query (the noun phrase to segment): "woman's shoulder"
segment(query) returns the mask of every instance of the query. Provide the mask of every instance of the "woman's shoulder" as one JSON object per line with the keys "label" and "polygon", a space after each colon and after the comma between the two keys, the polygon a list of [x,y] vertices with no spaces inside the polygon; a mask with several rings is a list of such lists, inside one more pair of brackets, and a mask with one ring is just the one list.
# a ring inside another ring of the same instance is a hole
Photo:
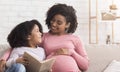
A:
{"label": "woman's shoulder", "polygon": [[43,32],[43,38],[45,36],[49,36],[50,35],[49,32],[45,32],[44,34]]}
{"label": "woman's shoulder", "polygon": [[76,39],[80,39],[79,38],[77,35],[73,34],[68,34],[68,38],[69,37]]}
{"label": "woman's shoulder", "polygon": [[72,34],[70,36],[69,34],[69,39],[76,43],[77,42],[81,42],[81,39],[78,35]]}
{"label": "woman's shoulder", "polygon": [[[72,39],[70,38],[74,39],[78,39],[80,38],[76,35],[71,33],[63,35],[62,35],[59,37],[64,38],[69,38]],[[57,37],[59,36],[54,36],[52,35],[48,32],[43,34],[43,38],[50,37]]]}
{"label": "woman's shoulder", "polygon": [[49,34],[49,32],[44,32],[43,35],[45,35]]}

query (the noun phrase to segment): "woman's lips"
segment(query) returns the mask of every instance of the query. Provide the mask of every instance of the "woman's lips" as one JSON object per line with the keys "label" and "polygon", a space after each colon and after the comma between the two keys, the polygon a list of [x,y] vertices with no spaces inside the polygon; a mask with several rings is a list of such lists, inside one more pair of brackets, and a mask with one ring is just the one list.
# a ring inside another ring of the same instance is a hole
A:
{"label": "woman's lips", "polygon": [[58,28],[54,27],[51,27],[52,30],[56,30]]}

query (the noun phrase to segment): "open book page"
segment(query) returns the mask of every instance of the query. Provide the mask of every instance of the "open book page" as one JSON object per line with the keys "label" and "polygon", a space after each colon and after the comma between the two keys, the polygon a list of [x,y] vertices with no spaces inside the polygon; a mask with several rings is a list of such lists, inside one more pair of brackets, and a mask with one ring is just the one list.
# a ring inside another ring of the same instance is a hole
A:
{"label": "open book page", "polygon": [[105,72],[120,72],[120,62],[115,60],[113,60],[104,71]]}
{"label": "open book page", "polygon": [[55,60],[54,58],[43,60],[45,61],[40,61],[39,57],[34,54],[26,52],[25,52],[23,56],[26,58],[28,58],[26,59],[30,62],[29,63],[26,67],[27,72],[46,72],[50,71]]}

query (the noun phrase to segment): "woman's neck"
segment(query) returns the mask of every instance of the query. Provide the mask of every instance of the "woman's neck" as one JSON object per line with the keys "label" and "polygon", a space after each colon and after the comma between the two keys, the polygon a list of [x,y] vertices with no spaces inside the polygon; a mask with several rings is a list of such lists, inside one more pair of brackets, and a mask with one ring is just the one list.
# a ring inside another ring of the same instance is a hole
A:
{"label": "woman's neck", "polygon": [[65,32],[59,33],[54,33],[50,31],[48,32],[53,35],[58,35],[59,36],[69,34]]}

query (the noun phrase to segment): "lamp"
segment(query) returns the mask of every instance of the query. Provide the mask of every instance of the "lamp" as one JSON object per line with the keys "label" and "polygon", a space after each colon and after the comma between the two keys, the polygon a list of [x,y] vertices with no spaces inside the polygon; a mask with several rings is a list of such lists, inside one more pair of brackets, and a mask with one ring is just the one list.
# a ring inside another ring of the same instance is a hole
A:
{"label": "lamp", "polygon": [[113,0],[112,1],[112,5],[109,6],[110,10],[117,10],[117,8],[116,4],[114,4]]}
{"label": "lamp", "polygon": [[110,10],[117,10],[117,8],[115,4],[113,4],[109,6]]}
{"label": "lamp", "polygon": [[113,3],[113,0],[112,1],[112,3],[109,7],[110,11],[108,12],[103,12],[101,13],[102,17],[102,20],[116,20],[116,14],[115,10],[117,10],[117,8],[116,4]]}

